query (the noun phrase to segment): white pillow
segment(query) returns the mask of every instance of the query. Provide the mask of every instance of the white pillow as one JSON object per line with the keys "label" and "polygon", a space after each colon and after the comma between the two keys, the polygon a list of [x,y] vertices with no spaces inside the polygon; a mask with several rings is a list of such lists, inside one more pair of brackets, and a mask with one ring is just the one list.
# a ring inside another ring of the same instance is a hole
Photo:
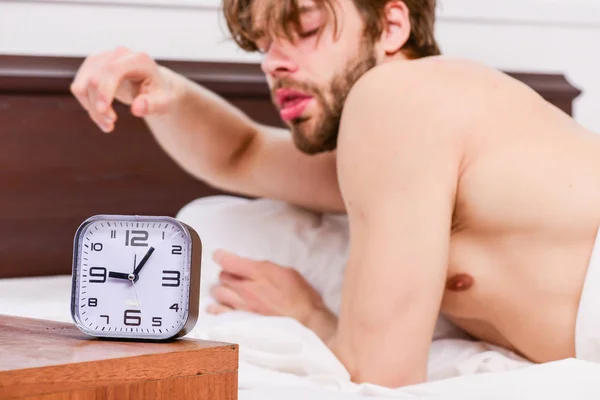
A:
{"label": "white pillow", "polygon": [[[213,301],[209,294],[211,286],[218,282],[220,268],[212,259],[213,252],[219,247],[242,256],[260,260],[267,260],[283,266],[294,267],[321,294],[327,307],[337,315],[340,307],[343,279],[349,248],[348,222],[346,215],[318,214],[278,201],[267,199],[252,200],[228,196],[213,196],[196,200],[183,207],[177,215],[178,219],[194,228],[200,236],[203,243],[201,295],[201,307],[203,311]],[[447,338],[465,338],[464,333],[441,316],[437,323],[434,339]]]}
{"label": "white pillow", "polygon": [[203,302],[202,309],[206,306],[210,289],[218,280],[220,268],[211,258],[216,249],[221,248],[242,256],[258,260],[267,260],[283,266],[292,267],[302,274],[307,280],[323,297],[325,304],[337,314],[339,307],[343,273],[346,263],[349,240],[347,218],[343,216],[323,215],[307,211],[282,202],[266,199],[252,200],[228,196],[213,196],[196,200],[183,207],[177,215],[178,219],[194,228],[199,234],[203,244],[201,294]]}

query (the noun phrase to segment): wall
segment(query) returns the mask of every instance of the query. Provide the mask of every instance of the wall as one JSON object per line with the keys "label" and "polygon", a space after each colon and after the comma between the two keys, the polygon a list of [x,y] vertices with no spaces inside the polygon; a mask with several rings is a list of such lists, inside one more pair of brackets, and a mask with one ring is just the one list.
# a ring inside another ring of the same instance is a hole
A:
{"label": "wall", "polygon": [[576,119],[589,128],[600,133],[600,58],[596,53],[600,39],[600,4],[595,0],[504,0],[500,1],[484,0],[445,0],[437,32],[444,52],[448,55],[477,59],[500,69],[530,72],[553,72],[564,73],[572,84],[583,90],[584,94],[576,101],[574,111]]}
{"label": "wall", "polygon": [[[0,54],[68,55],[83,56],[122,44],[160,58],[218,61],[259,61],[258,56],[242,53],[226,37],[226,27],[218,12],[219,0],[26,0],[14,1],[0,0]],[[442,0],[439,9],[437,32],[444,53],[449,56],[476,59],[498,68],[512,71],[565,73],[571,82],[584,91],[584,95],[576,101],[575,116],[584,125],[600,133],[600,115],[597,111],[600,101],[600,58],[594,54],[600,40],[600,6],[593,0]]]}

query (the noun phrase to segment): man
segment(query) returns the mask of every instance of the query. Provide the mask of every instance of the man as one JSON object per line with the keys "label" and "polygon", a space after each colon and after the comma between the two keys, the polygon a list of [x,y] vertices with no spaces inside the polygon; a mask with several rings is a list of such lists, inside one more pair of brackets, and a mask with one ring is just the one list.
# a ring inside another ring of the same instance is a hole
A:
{"label": "man", "polygon": [[212,292],[220,304],[209,310],[216,313],[234,309],[295,317],[318,334],[346,366],[354,381],[396,387],[425,381],[428,351],[439,311],[474,337],[509,348],[538,363],[575,356],[600,362],[598,315],[600,291],[592,286],[600,281],[592,254],[600,220],[600,137],[585,129],[516,80],[476,63],[442,58],[433,36],[435,0],[224,0],[224,12],[234,38],[244,49],[264,52],[262,66],[273,93],[273,100],[292,133],[258,124],[215,95],[157,64],[149,56],[119,49],[87,58],[71,88],[91,117],[105,132],[111,132],[117,119],[111,105],[115,99],[130,105],[132,113],[144,119],[163,148],[189,173],[220,188],[248,195],[275,198],[318,211],[348,213],[351,243],[339,318],[325,308],[319,296],[294,270],[221,252],[214,255],[223,268],[220,283]]}

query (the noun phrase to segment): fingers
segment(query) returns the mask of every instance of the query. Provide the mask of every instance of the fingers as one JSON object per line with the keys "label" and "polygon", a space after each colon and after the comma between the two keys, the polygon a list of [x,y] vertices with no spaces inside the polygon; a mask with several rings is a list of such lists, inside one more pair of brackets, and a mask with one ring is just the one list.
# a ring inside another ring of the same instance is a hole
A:
{"label": "fingers", "polygon": [[88,113],[93,121],[104,131],[109,131],[116,120],[116,113],[112,110],[103,118],[96,110],[96,100],[95,96],[96,90],[94,90],[90,96],[90,85],[97,89],[99,82],[100,71],[105,64],[111,60],[129,53],[129,50],[121,47],[113,51],[102,53],[88,57],[81,66],[70,88],[74,96]]}
{"label": "fingers", "polygon": [[259,275],[261,270],[264,266],[262,262],[246,259],[224,250],[217,250],[213,255],[213,259],[220,265],[223,271],[241,278],[254,279]]}
{"label": "fingers", "polygon": [[91,108],[91,105],[88,98],[88,86],[90,78],[96,71],[101,62],[111,56],[109,53],[104,53],[86,58],[80,67],[70,87],[72,93],[82,106],[85,109],[89,112]]}
{"label": "fingers", "polygon": [[243,309],[245,305],[244,299],[233,289],[229,287],[222,285],[216,285],[211,288],[211,294],[215,300],[219,303],[232,309]]}
{"label": "fingers", "polygon": [[87,81],[88,79],[83,69],[88,61],[90,60],[86,60],[83,64],[75,79],[70,87],[70,91],[79,102],[85,110],[89,111],[91,107],[87,94]]}
{"label": "fingers", "polygon": [[150,94],[142,94],[135,98],[131,106],[131,111],[135,116],[142,117],[148,115],[165,113],[172,101],[172,97],[160,91]]}
{"label": "fingers", "polygon": [[[99,122],[101,128],[106,132],[112,131],[116,117],[112,104],[120,87],[126,83],[135,82],[140,83],[147,82],[151,82],[152,78],[155,73],[155,65],[152,59],[147,55],[143,53],[131,53],[118,56],[108,60],[100,70],[97,75],[91,78],[88,93],[88,97],[92,108],[90,111],[93,116],[94,120]],[[130,85],[130,91],[134,91]],[[129,94],[133,97],[135,93]]]}
{"label": "fingers", "polygon": [[207,308],[207,312],[210,314],[219,315],[228,312],[234,311],[233,309],[227,306],[220,304],[212,303],[214,304],[210,304]]}
{"label": "fingers", "polygon": [[156,65],[150,56],[144,53],[133,53],[115,57],[104,64],[103,68],[99,71],[98,82],[95,95],[98,102],[91,104],[96,107],[96,111],[105,116],[109,116],[108,112],[119,87],[125,79],[135,82],[143,82],[148,80],[154,76],[156,72]]}
{"label": "fingers", "polygon": [[207,308],[208,313],[217,315],[233,311],[236,309],[241,309],[245,306],[245,302],[235,289],[235,284],[243,281],[238,277],[234,276],[225,272],[221,272],[220,277],[221,285],[216,285],[211,288],[211,294],[218,303],[210,304]]}
{"label": "fingers", "polygon": [[[114,129],[114,125],[116,121],[116,114],[112,106],[110,108],[102,104],[104,104],[99,95],[99,84],[98,79],[92,78],[88,85],[87,101],[89,105],[88,113],[91,119],[106,133],[110,132]],[[99,111],[103,109],[103,113]]]}
{"label": "fingers", "polygon": [[140,116],[155,112],[164,112],[170,100],[168,96],[162,92],[157,83],[159,73],[158,66],[150,56],[144,53],[134,53],[124,48],[119,48],[114,51],[88,57],[80,68],[71,86],[71,91],[96,124],[105,132],[113,131],[117,116],[112,106],[116,98],[127,104],[131,104],[134,114]]}
{"label": "fingers", "polygon": [[229,273],[225,271],[221,271],[219,277],[220,281],[224,286],[228,286],[234,289],[240,285],[238,284],[244,281],[244,279],[236,275]]}

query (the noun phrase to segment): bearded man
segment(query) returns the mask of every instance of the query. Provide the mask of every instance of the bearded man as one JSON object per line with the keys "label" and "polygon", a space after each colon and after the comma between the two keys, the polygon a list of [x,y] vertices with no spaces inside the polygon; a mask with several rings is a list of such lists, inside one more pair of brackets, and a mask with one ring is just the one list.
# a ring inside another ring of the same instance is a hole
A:
{"label": "bearded man", "polygon": [[428,352],[439,312],[476,338],[508,348],[537,363],[572,357],[600,361],[600,273],[597,239],[600,222],[600,136],[585,129],[523,84],[498,71],[471,61],[443,58],[434,37],[435,0],[224,0],[224,13],[234,40],[245,50],[263,52],[262,67],[273,95],[273,100],[289,130],[261,125],[210,91],[157,64],[150,56],[122,48],[87,57],[72,85],[72,91],[102,130],[111,132],[117,119],[112,105],[115,100],[131,105],[131,113],[144,119],[162,148],[187,172],[219,188],[245,195],[277,199],[316,211],[348,213],[351,241],[339,317],[325,308],[318,294],[295,271],[268,262],[248,260],[220,251],[214,257],[223,268],[211,312],[218,313],[236,309],[271,315],[292,316],[316,332],[344,364],[354,381],[397,387],[426,381]]}

